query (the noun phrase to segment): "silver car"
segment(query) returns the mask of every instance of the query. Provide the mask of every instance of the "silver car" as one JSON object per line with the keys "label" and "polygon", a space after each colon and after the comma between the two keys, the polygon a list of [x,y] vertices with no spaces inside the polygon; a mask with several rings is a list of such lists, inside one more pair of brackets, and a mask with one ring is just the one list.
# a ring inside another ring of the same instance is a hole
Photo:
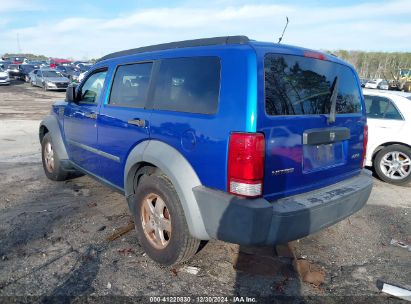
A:
{"label": "silver car", "polygon": [[52,90],[66,90],[66,89],[70,83],[70,80],[57,71],[52,69],[40,69],[34,71],[33,76],[30,81],[33,86],[38,86],[44,88],[45,91]]}

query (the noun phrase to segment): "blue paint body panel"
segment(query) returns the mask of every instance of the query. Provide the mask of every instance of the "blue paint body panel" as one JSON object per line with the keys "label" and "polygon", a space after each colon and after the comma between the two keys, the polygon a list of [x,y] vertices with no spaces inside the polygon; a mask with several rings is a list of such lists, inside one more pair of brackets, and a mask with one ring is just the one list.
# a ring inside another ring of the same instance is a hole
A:
{"label": "blue paint body panel", "polygon": [[[161,141],[177,149],[191,165],[204,186],[224,191],[227,191],[227,152],[230,133],[235,131],[246,132],[263,132],[266,139],[266,156],[264,186],[264,197],[268,200],[304,192],[332,184],[360,173],[360,159],[350,159],[351,155],[362,154],[363,129],[366,122],[364,108],[361,113],[338,115],[334,126],[350,128],[351,138],[333,149],[339,149],[341,161],[338,165],[311,164],[303,163],[311,160],[309,152],[304,153],[302,142],[302,135],[306,129],[325,128],[326,115],[286,116],[268,116],[265,111],[264,72],[264,56],[268,53],[278,53],[302,56],[305,49],[295,47],[270,43],[251,42],[244,45],[217,45],[157,51],[126,56],[105,60],[95,65],[92,70],[104,67],[108,68],[106,78],[99,103],[91,108],[62,102],[54,105],[53,111],[60,119],[63,137],[71,160],[79,166],[106,180],[120,188],[124,188],[124,169],[128,155],[133,148],[143,141],[153,139]],[[125,64],[151,61],[155,62],[167,58],[193,57],[214,55],[220,59],[221,69],[221,78],[218,111],[213,115],[158,110],[152,107],[142,109],[114,106],[109,104],[109,96],[116,68],[120,65]],[[97,154],[72,145],[69,140],[77,141],[103,153]],[[128,124],[129,119],[144,119],[147,127],[141,128]],[[293,168],[293,174],[273,176],[271,171]],[[98,118],[92,122],[83,115],[88,111],[98,112]],[[328,61],[346,65],[346,63],[332,56],[327,56]],[[65,107],[64,119],[59,113],[58,107]],[[353,69],[353,74],[361,92],[358,77]],[[117,156],[117,161],[104,155]],[[316,170],[324,166],[328,168]]]}

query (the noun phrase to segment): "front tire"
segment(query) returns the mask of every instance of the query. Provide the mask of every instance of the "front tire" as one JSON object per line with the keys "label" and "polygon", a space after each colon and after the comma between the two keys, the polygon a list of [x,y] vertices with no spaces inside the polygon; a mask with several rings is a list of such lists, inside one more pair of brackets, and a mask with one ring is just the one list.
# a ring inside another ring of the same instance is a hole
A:
{"label": "front tire", "polygon": [[42,149],[42,158],[43,168],[46,175],[49,179],[56,181],[62,181],[68,179],[69,172],[63,169],[61,165],[59,156],[54,148],[52,140],[50,133],[46,133],[43,138],[41,143]]}
{"label": "front tire", "polygon": [[134,202],[136,206],[135,225],[139,242],[149,257],[161,265],[170,265],[182,263],[191,258],[197,251],[200,244],[199,240],[191,236],[188,227],[179,198],[172,184],[166,176],[161,174],[143,175],[141,178],[136,191]]}
{"label": "front tire", "polygon": [[396,144],[388,146],[379,151],[376,156],[373,165],[376,173],[380,179],[386,182],[393,184],[400,185],[405,184],[411,181],[411,149],[405,146]]}

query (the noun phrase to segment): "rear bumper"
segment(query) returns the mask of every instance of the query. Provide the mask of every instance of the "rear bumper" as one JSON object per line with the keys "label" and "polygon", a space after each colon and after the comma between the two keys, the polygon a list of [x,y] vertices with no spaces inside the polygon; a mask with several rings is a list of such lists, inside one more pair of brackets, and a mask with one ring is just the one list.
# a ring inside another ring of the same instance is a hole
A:
{"label": "rear bumper", "polygon": [[360,174],[354,177],[324,188],[271,202],[262,198],[254,199],[244,199],[219,191],[200,186],[193,189],[205,224],[207,233],[212,238],[243,245],[262,245],[279,244],[298,239],[334,224],[358,211],[366,204],[372,189],[372,181],[371,172],[364,170]]}

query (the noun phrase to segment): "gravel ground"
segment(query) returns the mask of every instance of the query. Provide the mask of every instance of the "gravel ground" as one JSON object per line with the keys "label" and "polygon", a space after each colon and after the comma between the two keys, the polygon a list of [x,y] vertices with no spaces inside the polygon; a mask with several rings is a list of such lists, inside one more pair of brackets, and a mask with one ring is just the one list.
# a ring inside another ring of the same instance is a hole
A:
{"label": "gravel ground", "polygon": [[[398,187],[383,183],[376,179],[371,197],[366,207],[356,214],[334,226],[288,245],[291,251],[285,247],[271,248],[247,248],[218,241],[209,241],[196,256],[185,265],[174,268],[161,267],[152,262],[143,252],[137,241],[135,232],[131,231],[112,241],[106,238],[129,224],[131,220],[124,198],[86,176],[75,178],[65,182],[52,182],[45,177],[41,164],[38,136],[38,121],[48,113],[53,100],[64,98],[64,92],[47,92],[20,82],[15,82],[10,86],[0,88],[0,194],[0,302],[12,301],[16,296],[33,298],[17,298],[21,301],[45,302],[55,299],[64,302],[87,300],[91,302],[107,302],[135,300],[150,301],[149,296],[191,296],[191,302],[205,302],[207,298],[195,298],[199,296],[226,297],[230,303],[234,296],[255,297],[261,302],[285,301],[291,303],[326,303],[367,302],[396,303],[401,301],[379,293],[375,285],[377,279],[411,288],[411,251],[390,245],[391,238],[411,243],[411,186]],[[320,276],[317,283],[309,284],[304,277],[303,265]]]}

